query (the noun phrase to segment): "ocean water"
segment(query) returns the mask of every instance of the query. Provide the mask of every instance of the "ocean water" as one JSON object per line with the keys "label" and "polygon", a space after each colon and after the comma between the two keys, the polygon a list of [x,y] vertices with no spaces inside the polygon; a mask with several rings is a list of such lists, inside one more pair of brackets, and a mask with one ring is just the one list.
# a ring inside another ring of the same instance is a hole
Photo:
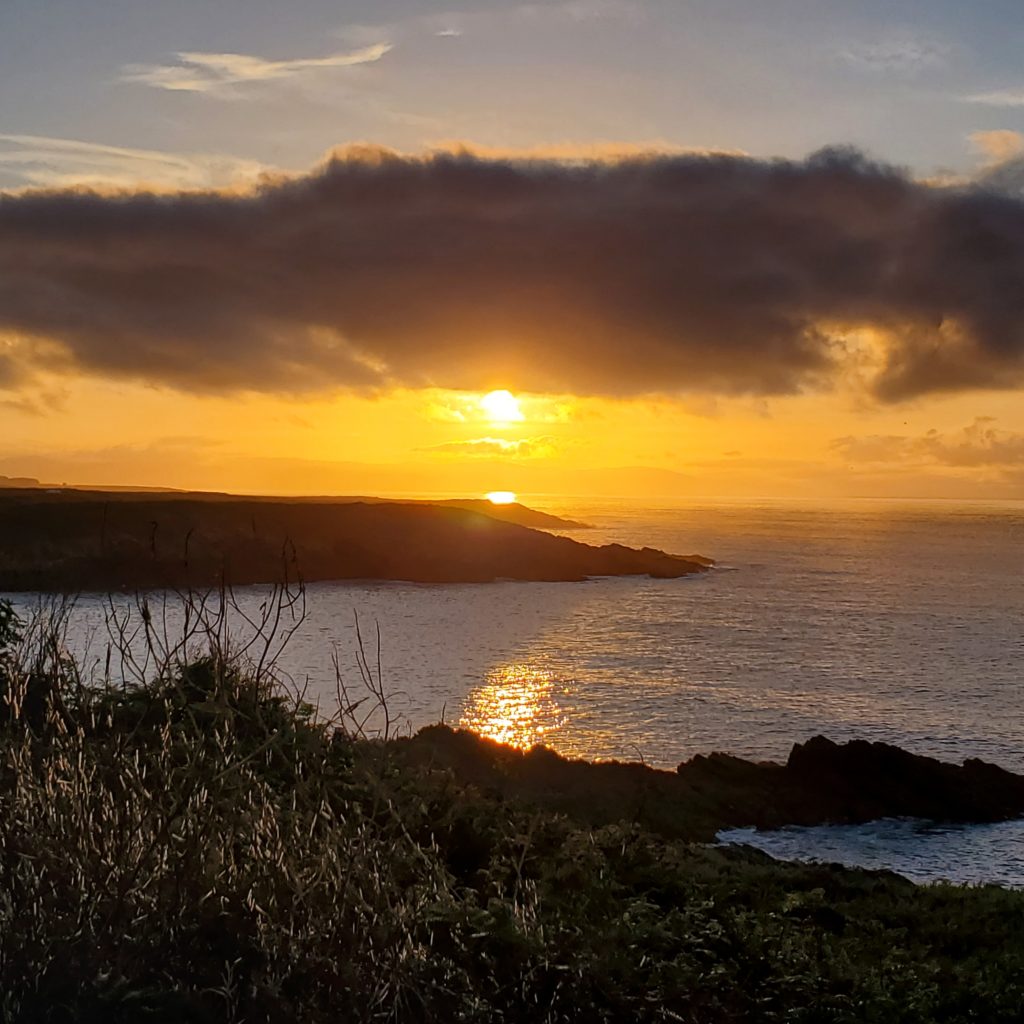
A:
{"label": "ocean water", "polygon": [[732,829],[719,833],[719,842],[750,845],[780,859],[807,862],[835,862],[862,868],[890,870],[918,883],[947,881],[959,884],[996,884],[1019,889],[1024,888],[1024,820],[980,825],[946,825],[915,819],[884,819],[861,825],[839,826],[792,827],[761,833],[753,829]]}
{"label": "ocean water", "polygon": [[[483,585],[313,584],[307,588],[305,611],[278,663],[324,714],[336,707],[337,673],[353,695],[361,695],[357,616],[366,659],[389,695],[388,711],[404,731],[442,720],[525,746],[540,741],[565,754],[590,758],[629,758],[668,768],[697,753],[722,750],[757,759],[785,759],[792,744],[821,732],[835,739],[882,740],[950,761],[977,757],[1024,772],[1024,504],[862,500],[824,505],[793,501],[697,502],[656,507],[582,501],[535,505],[593,524],[571,535],[589,543],[622,542],[714,557],[719,566],[709,574],[680,580],[602,579],[573,584],[499,583]],[[104,667],[110,601],[98,595],[82,595],[71,616],[67,644]],[[265,598],[265,588],[241,588],[235,598],[252,618]],[[157,618],[172,637],[180,627],[180,613],[171,598]],[[127,598],[114,598],[114,611],[140,622]],[[26,613],[37,599],[18,594],[17,605]],[[804,837],[800,848],[813,853],[813,837]],[[1020,832],[1010,846],[1024,851]],[[239,636],[247,626],[236,615]]]}

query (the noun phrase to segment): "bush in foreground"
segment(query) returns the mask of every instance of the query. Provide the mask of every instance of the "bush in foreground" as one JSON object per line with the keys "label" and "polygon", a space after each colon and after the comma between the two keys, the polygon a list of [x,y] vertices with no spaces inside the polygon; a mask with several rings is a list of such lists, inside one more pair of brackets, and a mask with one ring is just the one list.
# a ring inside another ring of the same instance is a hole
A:
{"label": "bush in foreground", "polygon": [[156,660],[150,677],[134,686],[85,685],[81,668],[45,629],[28,645],[0,613],[0,1014],[4,1021],[850,1021],[1019,1021],[1024,1003],[1024,896],[994,888],[916,887],[892,875],[779,864],[759,854],[668,841],[626,822],[592,830],[551,812],[476,790],[445,771],[399,765],[393,744],[360,736],[354,701],[342,721],[324,725],[282,690],[267,659],[237,655],[212,631]]}

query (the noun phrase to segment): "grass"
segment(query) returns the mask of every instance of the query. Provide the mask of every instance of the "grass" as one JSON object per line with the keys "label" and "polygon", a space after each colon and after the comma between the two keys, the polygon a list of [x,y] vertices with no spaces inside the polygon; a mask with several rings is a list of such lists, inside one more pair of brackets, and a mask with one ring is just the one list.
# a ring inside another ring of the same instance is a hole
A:
{"label": "grass", "polygon": [[[139,624],[148,655],[132,685],[89,679],[60,643],[61,608],[48,622],[20,625],[0,602],[0,1017],[4,1022],[139,1021],[353,1021],[1018,1022],[1024,1005],[1024,895],[995,888],[917,887],[890,874],[782,864],[749,850],[714,848],[657,835],[628,820],[600,827],[474,786],[447,770],[402,761],[399,744],[367,735],[366,715],[384,694],[367,671],[368,703],[342,693],[340,718],[324,723],[275,676],[274,654],[295,609],[295,595],[277,590],[247,644],[232,643],[219,614],[200,601],[184,638],[168,644],[151,616]],[[124,621],[112,632],[124,652]]]}

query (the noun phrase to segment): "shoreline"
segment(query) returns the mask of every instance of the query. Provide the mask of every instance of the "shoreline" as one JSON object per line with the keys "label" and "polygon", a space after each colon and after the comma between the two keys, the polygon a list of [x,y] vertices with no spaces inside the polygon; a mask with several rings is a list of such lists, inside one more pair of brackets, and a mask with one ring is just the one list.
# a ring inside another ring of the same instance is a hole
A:
{"label": "shoreline", "polygon": [[957,765],[910,752],[889,744],[854,740],[840,745],[822,736],[794,745],[786,762],[754,762],[720,752],[694,756],[671,771],[632,761],[590,761],[565,757],[541,745],[523,751],[468,731],[439,724],[425,727],[410,737],[390,741],[400,762],[449,770],[478,786],[570,815],[589,826],[601,826],[626,818],[661,836],[710,843],[722,829],[750,827],[766,831],[797,825],[862,824],[889,817],[913,817],[941,823],[979,824],[1009,821],[1024,817],[1024,776],[974,758]]}

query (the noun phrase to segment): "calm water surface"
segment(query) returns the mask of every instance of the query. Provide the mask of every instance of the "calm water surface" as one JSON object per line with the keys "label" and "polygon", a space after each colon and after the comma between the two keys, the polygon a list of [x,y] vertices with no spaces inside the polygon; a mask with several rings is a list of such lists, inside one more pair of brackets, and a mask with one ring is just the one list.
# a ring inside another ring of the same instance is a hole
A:
{"label": "calm water surface", "polygon": [[[594,525],[572,535],[591,544],[617,541],[715,557],[720,567],[707,575],[683,580],[605,579],[579,584],[498,583],[489,585],[315,584],[308,586],[306,615],[280,660],[283,667],[326,712],[335,706],[334,651],[345,682],[358,688],[355,614],[359,616],[370,662],[376,664],[376,626],[381,632],[381,675],[406,729],[442,719],[523,745],[541,741],[564,753],[592,758],[638,758],[668,768],[700,751],[726,750],[746,757],[784,759],[792,743],[822,732],[837,740],[857,737],[888,742],[956,762],[972,755],[1024,772],[1024,715],[1021,680],[1024,658],[1024,505],[1016,503],[935,503],[861,500],[826,506],[792,502],[701,502],[653,508],[579,502],[546,507]],[[103,662],[105,599],[85,595],[75,609],[68,643]],[[265,595],[263,588],[242,588],[237,599],[253,612]],[[168,605],[169,631],[174,632],[177,610]],[[815,845],[807,835],[799,841],[805,853]],[[1020,831],[1009,845],[1024,852]],[[22,610],[33,601],[19,594]]]}

